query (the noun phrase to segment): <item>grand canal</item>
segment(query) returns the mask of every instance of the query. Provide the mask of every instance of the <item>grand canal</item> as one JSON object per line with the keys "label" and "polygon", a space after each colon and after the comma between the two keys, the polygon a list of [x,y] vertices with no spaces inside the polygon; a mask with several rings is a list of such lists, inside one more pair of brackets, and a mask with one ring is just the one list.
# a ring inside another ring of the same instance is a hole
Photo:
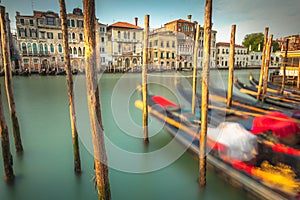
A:
{"label": "grand canal", "polygon": [[[198,161],[168,134],[156,120],[150,118],[150,143],[147,147],[143,144],[141,128],[141,111],[134,107],[134,101],[140,98],[140,94],[135,91],[136,86],[141,83],[141,74],[103,74],[99,80],[103,121],[105,131],[108,157],[110,167],[109,176],[111,186],[112,200],[127,199],[161,200],[170,199],[176,200],[187,199],[191,200],[196,199],[248,199],[244,192],[231,186],[212,171],[208,169],[207,178],[207,186],[205,190],[200,190],[197,183],[198,171]],[[59,199],[97,199],[97,194],[92,180],[94,172],[86,100],[85,81],[83,75],[77,75],[75,79],[75,89],[77,118],[80,137],[80,149],[83,173],[79,176],[73,174],[73,161],[66,81],[64,76],[49,76],[13,77],[15,99],[25,153],[18,158],[15,154],[12,135],[10,138],[14,159],[14,168],[16,179],[14,185],[6,185],[3,180],[3,164],[1,158],[0,171],[0,200]],[[168,97],[188,107],[187,103],[177,98],[178,95],[172,85],[175,78],[179,73],[156,73],[149,76],[149,91]],[[211,79],[217,84],[226,86],[227,71],[211,71]],[[242,70],[234,72],[241,80],[247,80],[250,71]],[[6,99],[3,99],[4,105],[10,133],[11,129]],[[3,77],[1,76],[2,98],[5,98]],[[174,142],[176,149],[166,150],[166,146]],[[258,71],[256,70],[252,73],[257,77]],[[187,71],[184,76],[192,75]]]}

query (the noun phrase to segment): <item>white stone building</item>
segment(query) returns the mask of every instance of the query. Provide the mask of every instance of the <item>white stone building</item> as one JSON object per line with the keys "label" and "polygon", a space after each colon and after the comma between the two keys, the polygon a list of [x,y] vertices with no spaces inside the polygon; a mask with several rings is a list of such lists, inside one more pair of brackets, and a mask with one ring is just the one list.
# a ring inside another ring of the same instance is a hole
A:
{"label": "white stone building", "polygon": [[[230,47],[230,43],[220,42],[216,44],[217,48],[217,67],[220,68],[224,68],[229,67],[229,61]],[[248,51],[247,47],[235,44],[235,62],[234,67],[247,67],[248,65]]]}

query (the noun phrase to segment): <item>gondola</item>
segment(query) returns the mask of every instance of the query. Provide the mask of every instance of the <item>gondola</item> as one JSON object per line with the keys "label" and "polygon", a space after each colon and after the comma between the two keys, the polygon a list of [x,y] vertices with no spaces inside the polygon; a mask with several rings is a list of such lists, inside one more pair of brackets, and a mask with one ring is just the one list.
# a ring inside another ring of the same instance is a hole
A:
{"label": "gondola", "polygon": [[[277,156],[270,156],[269,152],[274,153],[271,147],[264,144],[263,139],[256,139],[261,137],[259,137],[247,132],[244,128],[237,123],[230,123],[226,122],[221,124],[217,127],[208,127],[207,136],[207,158],[208,162],[215,170],[220,172],[238,185],[242,186],[243,190],[247,191],[262,199],[298,199],[300,182],[297,178],[300,177],[290,167],[283,163],[278,164],[276,159],[271,159]],[[170,134],[188,148],[192,152],[199,155],[199,132],[200,128],[199,121],[195,120],[196,116],[193,115],[185,109],[181,108],[176,104],[160,96],[148,96],[149,111],[152,116],[162,122]],[[142,102],[138,100],[135,103],[136,107],[142,109]],[[283,170],[288,176],[283,176]],[[218,135],[220,130],[223,136]],[[256,157],[254,151],[258,153]],[[282,157],[282,153],[277,153]],[[258,144],[258,148],[254,147]],[[231,133],[231,135],[224,136]]]}
{"label": "gondola", "polygon": [[[285,88],[283,92],[283,93],[287,98],[291,98],[291,99],[300,101],[300,92],[297,91],[292,89]],[[278,94],[281,88],[281,87],[268,82],[267,87],[267,91],[270,92]],[[249,79],[250,84],[256,87],[258,87],[259,83],[252,75],[253,74],[250,74]]]}
{"label": "gondola", "polygon": [[[278,106],[286,109],[290,109],[292,110],[296,109],[300,109],[300,103],[296,101],[288,99],[284,97],[280,97],[279,95],[269,94],[267,93],[265,98],[265,102],[270,104]],[[239,91],[250,96],[251,96],[256,99],[257,93],[258,93],[258,89],[256,87],[247,85],[242,83],[236,78],[235,77],[234,82],[235,87],[239,89]]]}

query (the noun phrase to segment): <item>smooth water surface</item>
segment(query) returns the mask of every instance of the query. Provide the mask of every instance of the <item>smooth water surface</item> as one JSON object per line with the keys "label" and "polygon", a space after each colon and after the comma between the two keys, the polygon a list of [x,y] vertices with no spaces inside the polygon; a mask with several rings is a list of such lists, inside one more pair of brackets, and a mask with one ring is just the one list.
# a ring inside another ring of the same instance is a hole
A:
{"label": "smooth water surface", "polygon": [[[13,77],[13,83],[17,112],[20,124],[23,143],[25,152],[23,156],[15,156],[12,134],[10,137],[11,147],[14,159],[14,169],[17,181],[11,186],[6,184],[3,180],[3,167],[2,156],[0,163],[0,200],[65,199],[97,199],[97,194],[92,180],[94,172],[93,167],[93,160],[89,127],[89,121],[86,102],[85,80],[83,75],[76,76],[75,87],[77,119],[80,137],[80,150],[83,173],[78,176],[74,175],[71,136],[66,81],[64,76],[52,77],[33,76],[29,77]],[[119,155],[111,149],[107,148],[108,160],[110,165],[109,178],[111,187],[112,199],[117,200],[126,199],[162,200],[171,199],[176,200],[187,199],[191,200],[195,199],[247,199],[246,194],[230,185],[209,170],[207,174],[207,186],[205,190],[200,190],[197,183],[198,173],[198,161],[177,142],[175,151],[182,151],[182,155],[175,159],[172,151],[160,151],[167,145],[175,141],[170,136],[156,120],[150,117],[150,125],[149,129],[150,143],[147,147],[143,144],[141,124],[141,111],[134,106],[135,100],[141,99],[140,95],[135,89],[137,85],[141,83],[141,74],[104,74],[99,80],[101,99],[102,115],[106,138],[106,143],[111,143],[123,152],[134,155],[147,155],[155,152],[156,157],[148,158],[141,156],[136,159],[129,159]],[[177,97],[178,95],[172,86],[178,73],[159,73],[149,76],[149,91],[165,96],[178,103],[189,106],[186,102]],[[227,88],[227,82],[223,83],[227,76],[227,71],[222,71],[220,77],[216,71],[211,71],[211,79]],[[3,77],[1,77],[2,96],[4,104],[8,126],[11,134],[11,125],[8,112]],[[237,71],[236,74],[243,80],[247,80],[250,71]],[[184,73],[186,77],[192,73]],[[258,71],[253,72],[256,77]],[[188,83],[192,80],[187,78]],[[142,171],[147,168],[147,172]]]}

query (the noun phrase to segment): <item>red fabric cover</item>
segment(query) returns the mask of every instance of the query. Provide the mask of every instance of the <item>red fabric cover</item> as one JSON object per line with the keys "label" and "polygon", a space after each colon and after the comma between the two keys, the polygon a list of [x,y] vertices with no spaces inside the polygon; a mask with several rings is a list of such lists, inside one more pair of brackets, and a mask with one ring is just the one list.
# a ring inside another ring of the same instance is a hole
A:
{"label": "red fabric cover", "polygon": [[[253,124],[251,132],[255,134],[257,134],[266,131],[271,130],[276,137],[282,138],[288,136],[292,134],[298,133],[299,129],[297,123],[288,120],[291,119],[291,118],[281,113],[277,112],[272,112],[267,115],[263,116],[259,116],[254,118]],[[282,119],[284,120],[279,120]]]}
{"label": "red fabric cover", "polygon": [[152,99],[154,102],[158,104],[164,108],[168,107],[169,106],[176,106],[178,105],[160,96],[153,96]]}
{"label": "red fabric cover", "polygon": [[273,151],[281,153],[284,153],[290,155],[298,155],[298,156],[300,155],[300,151],[296,149],[291,148],[281,144],[276,144],[272,147]]}
{"label": "red fabric cover", "polygon": [[238,160],[234,160],[233,162],[232,160],[232,166],[238,170],[242,170],[246,172],[246,173],[251,175],[252,173],[252,169],[255,167],[245,164],[247,163],[242,162]]}

